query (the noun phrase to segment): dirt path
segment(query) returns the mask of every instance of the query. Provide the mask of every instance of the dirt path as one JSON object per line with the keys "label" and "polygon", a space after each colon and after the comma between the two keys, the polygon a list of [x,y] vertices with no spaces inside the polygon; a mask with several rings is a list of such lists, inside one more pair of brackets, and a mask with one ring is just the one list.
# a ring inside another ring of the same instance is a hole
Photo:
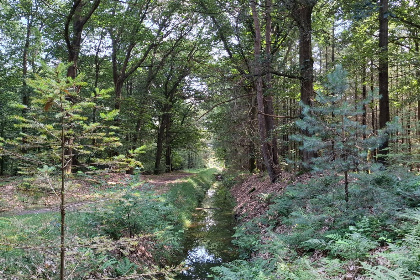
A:
{"label": "dirt path", "polygon": [[165,192],[169,189],[169,184],[178,183],[187,180],[187,178],[193,175],[193,173],[183,172],[179,171],[181,172],[176,172],[163,174],[159,175],[141,175],[141,180],[150,185],[156,186],[155,187],[158,192]]}
{"label": "dirt path", "polygon": [[[171,173],[158,175],[130,175],[114,173],[110,173],[92,176],[75,177],[68,180],[67,185],[66,200],[67,202],[66,207],[67,211],[75,210],[94,203],[107,201],[112,198],[113,194],[108,190],[126,186],[134,182],[140,182],[139,189],[145,185],[153,186],[159,193],[167,191],[170,184],[182,181],[193,175],[193,173],[183,172],[175,172]],[[54,182],[49,178],[38,177],[29,181],[25,180],[21,177],[10,177],[6,178],[0,178],[0,216],[6,216],[32,214],[51,212],[58,212],[60,203],[58,187],[58,182]]]}

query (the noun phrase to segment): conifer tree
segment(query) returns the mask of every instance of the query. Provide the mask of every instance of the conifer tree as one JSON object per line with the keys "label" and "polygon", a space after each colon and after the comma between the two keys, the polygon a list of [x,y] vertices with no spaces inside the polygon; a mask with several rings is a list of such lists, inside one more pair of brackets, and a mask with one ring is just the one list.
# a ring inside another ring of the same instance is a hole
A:
{"label": "conifer tree", "polygon": [[355,100],[349,97],[346,93],[348,87],[347,76],[347,72],[343,69],[341,65],[337,65],[335,70],[327,76],[327,81],[322,89],[317,92],[314,104],[310,106],[302,104],[304,117],[296,122],[297,126],[304,131],[308,131],[311,136],[303,135],[293,135],[296,140],[302,141],[303,145],[301,148],[305,151],[313,152],[318,155],[311,160],[308,167],[315,172],[330,170],[336,175],[344,174],[345,199],[348,203],[349,197],[348,189],[349,179],[349,172],[366,170],[372,167],[373,161],[369,159],[370,151],[377,149],[386,138],[387,134],[383,131],[378,132],[378,135],[374,135],[372,131],[366,126],[357,121],[357,116],[363,115],[363,105],[369,104],[372,99],[372,95],[364,100]]}
{"label": "conifer tree", "polygon": [[[44,74],[26,82],[35,89],[30,108],[26,108],[28,113],[24,117],[18,116],[14,117],[19,121],[18,127],[22,128],[21,137],[6,143],[9,147],[15,145],[16,151],[2,151],[25,162],[22,172],[30,172],[35,168],[42,166],[43,169],[60,170],[60,185],[59,189],[60,197],[61,230],[60,247],[60,279],[64,279],[65,273],[65,253],[66,249],[65,238],[66,225],[65,220],[66,212],[65,205],[66,183],[66,168],[72,158],[73,154],[66,154],[68,150],[77,151],[79,155],[87,155],[93,158],[91,162],[95,162],[95,153],[121,145],[112,126],[104,127],[115,118],[116,111],[104,112],[100,113],[102,123],[91,123],[88,117],[96,103],[92,101],[108,97],[106,91],[96,90],[95,94],[84,98],[80,92],[82,87],[87,85],[83,81],[83,75],[78,75],[74,79],[67,76],[68,65],[61,64],[55,69],[46,68]],[[22,142],[21,138],[25,138],[24,148],[25,154],[20,154]],[[104,153],[97,155],[103,157]]]}

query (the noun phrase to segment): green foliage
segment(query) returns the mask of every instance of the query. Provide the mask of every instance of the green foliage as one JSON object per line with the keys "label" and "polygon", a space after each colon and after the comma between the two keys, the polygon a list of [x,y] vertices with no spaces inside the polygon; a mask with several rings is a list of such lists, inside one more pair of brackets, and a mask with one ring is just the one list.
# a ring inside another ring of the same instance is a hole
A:
{"label": "green foliage", "polygon": [[[408,194],[418,191],[419,176],[394,167],[393,171],[378,171],[371,174],[363,172],[353,174],[349,187],[351,200],[346,204],[343,192],[336,191],[340,178],[336,176],[324,174],[305,183],[289,185],[283,194],[273,198],[267,212],[263,215],[241,224],[236,229],[234,242],[239,248],[240,258],[247,261],[231,263],[215,270],[220,279],[240,279],[247,273],[258,279],[325,279],[346,275],[346,269],[353,263],[362,262],[367,277],[375,279],[417,279],[419,263],[417,248],[419,248],[418,210],[414,208],[406,213],[402,210],[418,206]],[[389,250],[382,253],[373,253],[383,251],[384,246],[389,246]],[[260,276],[256,271],[265,271]]]}
{"label": "green foliage", "polygon": [[416,209],[408,210],[398,216],[403,219],[406,220],[410,223],[410,228],[401,241],[395,243],[398,244],[390,244],[389,249],[390,250],[377,254],[388,261],[385,264],[374,266],[366,262],[362,264],[367,271],[367,276],[368,276],[375,280],[384,279],[420,279],[420,213],[420,209]]}
{"label": "green foliage", "polygon": [[[365,100],[350,100],[347,96],[347,92],[349,85],[347,79],[347,73],[341,65],[337,65],[334,71],[327,76],[327,81],[322,88],[317,92],[314,104],[310,106],[302,104],[303,112],[303,119],[296,121],[296,125],[307,134],[294,135],[292,138],[302,143],[302,150],[318,153],[307,167],[315,171],[331,170],[337,174],[354,170],[366,170],[370,168],[373,163],[368,161],[368,152],[378,148],[385,139],[387,135],[385,131],[381,131],[375,136],[367,127],[356,120],[363,114],[363,107],[371,102],[373,95]],[[366,137],[359,137],[364,134]]]}
{"label": "green foliage", "polygon": [[[86,97],[82,89],[87,85],[82,73],[73,80],[67,76],[68,64],[60,64],[54,69],[44,66],[43,71],[33,79],[26,81],[35,91],[31,99],[31,105],[27,108],[24,116],[15,115],[16,125],[22,131],[20,137],[8,140],[6,144],[15,149],[10,149],[9,154],[22,162],[22,173],[33,172],[37,166],[46,166],[60,170],[61,166],[61,148],[62,136],[65,141],[65,148],[70,149],[78,156],[78,161],[87,160],[94,163],[96,156],[106,158],[102,152],[120,145],[118,137],[114,133],[115,129],[105,121],[101,123],[91,121],[89,116],[94,108],[108,115],[107,110],[94,102],[109,95],[106,91],[96,90],[96,97]],[[65,161],[70,160],[67,155]],[[110,112],[112,116],[116,112]]]}
{"label": "green foliage", "polygon": [[345,259],[357,259],[361,260],[367,258],[369,251],[377,247],[378,244],[375,242],[370,240],[364,236],[357,232],[352,233],[347,233],[343,236],[336,234],[325,235],[327,238],[331,239],[331,240],[326,247],[330,252],[334,256],[339,256]]}
{"label": "green foliage", "polygon": [[151,192],[140,191],[136,190],[128,190],[116,200],[110,203],[108,202],[93,212],[89,224],[96,225],[101,232],[115,239],[118,239],[124,236],[132,237],[139,234],[152,233],[162,230],[172,224],[175,225],[181,222],[172,214],[176,210],[163,201],[158,196]]}
{"label": "green foliage", "polygon": [[247,280],[265,280],[274,279],[267,276],[264,267],[264,262],[258,262],[251,264],[248,262],[242,260],[238,260],[230,263],[224,266],[212,268],[213,272],[217,275],[213,278],[223,280],[221,279],[232,280],[240,279]]}
{"label": "green foliage", "polygon": [[240,259],[245,259],[249,258],[252,253],[258,249],[261,242],[260,228],[253,222],[255,221],[251,221],[237,227],[234,235],[233,236],[235,239],[231,242],[238,247],[239,253],[238,251]]}
{"label": "green foliage", "polygon": [[[67,211],[68,247],[66,262],[69,279],[102,279],[108,277],[133,277],[138,274],[150,275],[150,279],[155,279],[155,275],[172,277],[170,272],[173,268],[162,268],[179,262],[182,252],[183,240],[185,226],[206,191],[213,181],[215,168],[199,172],[185,183],[173,185],[168,193],[159,194],[153,191],[153,186],[144,186],[139,190],[139,182],[134,180],[127,182],[127,186],[118,185],[108,191],[112,199],[96,202],[94,207],[88,204],[81,210]],[[25,279],[54,279],[58,270],[60,225],[58,213],[53,212],[0,218],[0,270],[5,278],[18,276]],[[49,169],[42,168],[41,171],[48,172]]]}

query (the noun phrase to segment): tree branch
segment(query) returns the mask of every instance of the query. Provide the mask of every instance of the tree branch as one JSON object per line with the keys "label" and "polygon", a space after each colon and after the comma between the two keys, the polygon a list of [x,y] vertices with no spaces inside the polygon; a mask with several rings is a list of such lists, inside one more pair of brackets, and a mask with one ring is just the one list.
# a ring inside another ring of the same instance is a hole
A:
{"label": "tree branch", "polygon": [[271,70],[270,73],[274,75],[288,78],[302,80],[302,77],[300,76],[298,76],[290,74],[280,72],[273,70]]}
{"label": "tree branch", "polygon": [[257,113],[259,114],[275,118],[284,119],[296,119],[300,117],[286,116],[273,115],[260,112]]}
{"label": "tree branch", "polygon": [[243,95],[232,98],[231,99],[220,102],[211,107],[210,109],[200,116],[197,120],[199,120],[203,117],[209,113],[217,107],[224,104],[228,103],[240,98],[253,96],[256,94],[245,94],[247,95]]}

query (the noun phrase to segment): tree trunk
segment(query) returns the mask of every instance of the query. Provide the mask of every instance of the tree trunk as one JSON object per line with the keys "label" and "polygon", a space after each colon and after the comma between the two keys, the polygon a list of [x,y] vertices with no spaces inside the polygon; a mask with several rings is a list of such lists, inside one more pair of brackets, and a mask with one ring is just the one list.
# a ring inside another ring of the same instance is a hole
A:
{"label": "tree trunk", "polygon": [[[390,121],[389,97],[388,80],[389,80],[388,67],[388,4],[388,0],[379,0],[379,46],[380,50],[379,63],[379,93],[381,97],[379,101],[379,128],[382,129],[386,127],[386,123]],[[388,137],[382,144],[379,149],[378,156],[378,161],[385,164],[387,160],[386,157],[389,153],[388,149],[389,143]]]}
{"label": "tree trunk", "polygon": [[161,159],[163,154],[163,147],[165,135],[165,131],[168,125],[169,120],[170,118],[169,113],[163,113],[161,121],[158,132],[156,144],[157,144],[157,147],[155,161],[154,174],[160,174],[162,170],[160,168]]}
{"label": "tree trunk", "polygon": [[26,106],[23,110],[23,115],[26,115],[27,108],[30,106],[29,94],[28,87],[26,82],[28,70],[28,55],[30,43],[31,30],[32,26],[32,21],[28,16],[27,22],[27,26],[25,42],[23,50],[22,65],[22,96],[22,104]]}
{"label": "tree trunk", "polygon": [[266,0],[265,21],[266,19],[265,34],[265,42],[266,40],[265,51],[264,63],[265,71],[265,80],[264,101],[265,113],[264,117],[265,119],[268,136],[271,140],[270,146],[270,152],[274,166],[279,164],[277,138],[275,134],[275,121],[273,117],[275,115],[273,101],[273,97],[271,91],[272,85],[271,64],[272,57],[271,50],[271,40],[272,18],[271,20],[272,0]]}
{"label": "tree trunk", "polygon": [[251,4],[252,13],[255,32],[254,45],[254,65],[255,87],[257,99],[258,117],[259,131],[261,143],[261,150],[265,166],[269,175],[271,181],[274,182],[277,180],[277,175],[274,166],[273,160],[271,156],[270,146],[268,142],[268,136],[265,117],[264,116],[265,110],[264,105],[262,69],[261,64],[261,29],[256,7],[256,0],[251,0],[250,4]]}
{"label": "tree trunk", "polygon": [[[417,105],[417,123],[420,123],[420,99],[418,99],[417,104],[415,106]],[[415,50],[418,55],[420,52],[420,47],[419,40],[417,39],[415,39]],[[416,69],[416,79],[419,84],[420,82],[420,70],[418,66]],[[417,126],[417,136],[420,136],[420,130]],[[416,116],[414,116],[414,120],[416,117]],[[416,35],[418,36],[418,32]]]}
{"label": "tree trunk", "polygon": [[[296,4],[294,9],[293,16],[299,27],[299,59],[301,78],[301,87],[300,91],[301,95],[301,102],[306,105],[311,106],[313,96],[314,96],[313,84],[314,80],[313,67],[314,62],[312,56],[312,46],[311,42],[312,36],[312,14],[315,3]],[[304,163],[308,164],[314,156],[314,152],[303,151],[302,155]],[[302,133],[309,135],[309,131],[305,131]]]}
{"label": "tree trunk", "polygon": [[[364,102],[366,101],[367,95],[366,74],[367,76],[366,69],[366,65],[363,66],[362,81],[362,96],[363,102]],[[367,117],[367,104],[363,103],[362,114],[363,135],[363,139],[366,139],[366,135]]]}
{"label": "tree trunk", "polygon": [[170,173],[173,171],[172,166],[172,154],[171,156],[172,150],[170,145],[168,145],[166,146],[165,157],[165,165],[166,167],[165,172]]}
{"label": "tree trunk", "polygon": [[[29,89],[26,82],[28,71],[28,58],[30,43],[31,31],[33,22],[30,15],[28,15],[26,29],[26,33],[25,42],[23,50],[22,63],[22,91],[21,96],[24,107],[22,110],[22,115],[25,119],[30,106],[30,98]],[[26,153],[27,149],[26,145],[27,143],[27,139],[25,135],[27,132],[27,128],[23,127],[22,130],[23,135],[22,140],[22,150],[21,148],[22,153]]]}
{"label": "tree trunk", "polygon": [[345,177],[345,200],[348,205],[349,199],[349,187],[348,189],[349,184],[348,175],[348,171],[344,171]]}
{"label": "tree trunk", "polygon": [[[2,176],[4,175],[5,165],[5,156],[3,155],[1,156],[0,157],[0,176]],[[0,123],[0,137],[4,139],[5,135],[4,136],[5,126],[5,122],[3,119]]]}
{"label": "tree trunk", "polygon": [[256,120],[257,111],[255,101],[256,101],[254,96],[250,96],[250,105],[251,107],[248,114],[249,127],[248,129],[250,132],[248,136],[248,142],[249,140],[248,149],[248,169],[250,173],[253,173],[257,167],[256,164],[256,151],[254,142],[253,138],[254,130],[253,131],[254,124]]}
{"label": "tree trunk", "polygon": [[157,141],[156,143],[157,145],[155,159],[154,174],[158,175],[161,171],[160,167],[161,159],[163,152],[163,148],[164,132],[165,128],[164,126],[163,115],[162,117],[162,121],[159,128],[157,137]]}
{"label": "tree trunk", "polygon": [[122,94],[123,84],[124,82],[119,79],[116,80],[118,81],[114,84],[115,88],[115,100],[114,109],[119,110],[120,110],[121,106]]}
{"label": "tree trunk", "polygon": [[166,147],[165,156],[165,172],[169,173],[172,172],[172,159],[171,136],[170,132],[171,126],[171,121],[169,118],[165,132],[165,143]]}

